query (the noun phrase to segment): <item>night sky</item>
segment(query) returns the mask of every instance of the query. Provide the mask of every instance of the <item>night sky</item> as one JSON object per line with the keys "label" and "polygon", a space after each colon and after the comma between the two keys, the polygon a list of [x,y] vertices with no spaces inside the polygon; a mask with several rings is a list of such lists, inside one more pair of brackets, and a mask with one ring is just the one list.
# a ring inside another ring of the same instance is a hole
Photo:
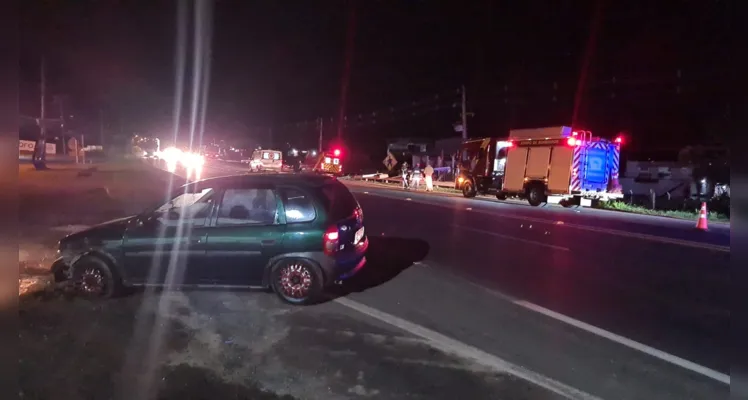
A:
{"label": "night sky", "polygon": [[[334,137],[341,108],[341,87],[349,70],[343,136],[351,147],[382,146],[386,136],[448,137],[456,134],[451,126],[459,120],[460,85],[467,87],[470,137],[501,136],[507,129],[567,124],[587,128],[604,137],[628,131],[632,148],[678,148],[688,144],[723,141],[726,121],[735,106],[735,82],[731,2],[718,0],[668,1],[585,1],[581,0],[471,1],[456,2],[417,0],[381,1],[242,1],[218,0],[210,4],[211,72],[205,127],[205,137],[248,138],[312,147],[316,144],[315,119],[324,116],[327,137]],[[167,1],[22,1],[21,115],[38,116],[39,59],[45,54],[50,95],[63,95],[65,114],[75,114],[75,130],[97,132],[100,112],[108,134],[137,132],[170,138],[173,131],[177,2]],[[192,79],[189,67],[185,77],[182,135],[188,132]],[[192,63],[194,23],[189,15],[187,65]],[[53,117],[59,114],[58,103],[48,103]]]}

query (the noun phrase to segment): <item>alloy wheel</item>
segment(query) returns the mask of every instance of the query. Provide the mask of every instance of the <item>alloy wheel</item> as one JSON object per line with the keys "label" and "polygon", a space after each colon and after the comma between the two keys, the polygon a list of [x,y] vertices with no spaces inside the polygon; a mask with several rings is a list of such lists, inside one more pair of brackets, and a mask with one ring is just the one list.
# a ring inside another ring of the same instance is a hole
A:
{"label": "alloy wheel", "polygon": [[312,274],[308,267],[298,263],[294,263],[283,267],[280,271],[280,285],[281,289],[285,295],[295,299],[302,299],[308,297],[313,282]]}
{"label": "alloy wheel", "polygon": [[101,270],[94,267],[87,267],[82,274],[79,283],[81,291],[88,295],[95,296],[103,294],[106,290],[106,280]]}

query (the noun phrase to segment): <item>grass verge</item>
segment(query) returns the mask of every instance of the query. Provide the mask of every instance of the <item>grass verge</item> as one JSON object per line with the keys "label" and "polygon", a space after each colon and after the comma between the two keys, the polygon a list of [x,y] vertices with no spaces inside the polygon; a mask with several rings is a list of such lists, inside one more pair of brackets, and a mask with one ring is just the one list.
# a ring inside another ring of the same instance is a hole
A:
{"label": "grass verge", "polygon": [[[598,208],[608,210],[626,212],[647,215],[659,216],[683,219],[694,220],[698,217],[698,211],[668,210],[655,210],[636,205],[632,205],[619,201],[615,201],[611,202],[600,202]],[[715,212],[708,212],[708,220],[716,222],[729,222],[729,217],[723,214]]]}

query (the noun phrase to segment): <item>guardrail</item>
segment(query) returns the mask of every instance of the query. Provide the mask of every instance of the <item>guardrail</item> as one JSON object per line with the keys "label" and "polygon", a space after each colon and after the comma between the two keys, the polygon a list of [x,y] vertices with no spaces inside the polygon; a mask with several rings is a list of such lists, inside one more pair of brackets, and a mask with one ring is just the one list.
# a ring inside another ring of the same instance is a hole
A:
{"label": "guardrail", "polygon": [[[366,174],[364,175],[357,175],[349,176],[348,179],[352,180],[372,182],[385,184],[402,185],[402,177],[397,176],[395,177],[390,177],[386,174]],[[455,183],[450,181],[433,181],[433,186],[444,189],[454,189]],[[421,185],[425,185],[423,181]]]}

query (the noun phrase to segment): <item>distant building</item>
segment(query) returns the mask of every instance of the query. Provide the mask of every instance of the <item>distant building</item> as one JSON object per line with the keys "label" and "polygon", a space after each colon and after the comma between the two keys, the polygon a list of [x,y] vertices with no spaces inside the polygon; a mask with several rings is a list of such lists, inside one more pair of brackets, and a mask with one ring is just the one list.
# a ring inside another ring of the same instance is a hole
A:
{"label": "distant building", "polygon": [[408,153],[415,154],[427,152],[428,145],[433,145],[433,140],[422,138],[411,138],[406,137],[402,138],[396,138],[387,141],[387,151],[394,153]]}

